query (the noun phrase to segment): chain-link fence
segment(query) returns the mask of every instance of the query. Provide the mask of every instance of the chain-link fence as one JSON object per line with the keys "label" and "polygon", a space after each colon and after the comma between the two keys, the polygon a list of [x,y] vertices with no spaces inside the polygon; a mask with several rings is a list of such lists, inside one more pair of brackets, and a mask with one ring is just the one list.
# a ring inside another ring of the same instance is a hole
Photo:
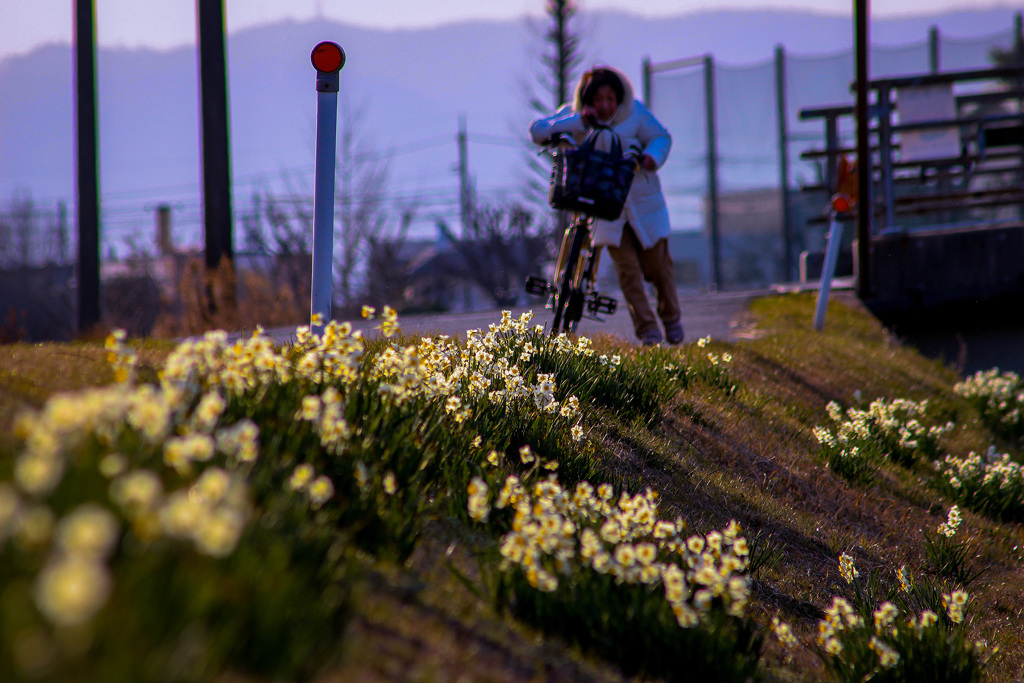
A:
{"label": "chain-link fence", "polygon": [[39,206],[27,198],[16,197],[0,214],[0,343],[22,339],[69,339],[74,331],[73,277],[76,248],[65,205]]}
{"label": "chain-link fence", "polygon": [[29,199],[15,198],[6,208],[0,211],[0,269],[29,266],[66,265],[74,263],[76,247],[65,204],[44,207],[36,205]]}
{"label": "chain-link fence", "polygon": [[[782,46],[762,63],[741,67],[718,64],[711,55],[644,66],[644,99],[673,136],[673,151],[661,174],[674,230],[682,233],[673,246],[674,257],[699,280],[691,284],[712,289],[759,286],[796,279],[800,252],[824,250],[826,225],[814,219],[822,214],[827,199],[824,188],[816,192],[800,191],[805,186],[829,187],[830,171],[821,157],[801,158],[803,152],[826,145],[823,119],[800,120],[801,109],[853,104],[854,54],[852,50],[821,56],[787,54]],[[1020,15],[1015,26],[1001,33],[969,40],[944,37],[935,28],[919,41],[897,46],[872,46],[870,53],[870,78],[991,68],[993,49],[1008,52],[1019,49]],[[856,132],[851,115],[839,121],[835,138],[838,147],[854,148]]]}

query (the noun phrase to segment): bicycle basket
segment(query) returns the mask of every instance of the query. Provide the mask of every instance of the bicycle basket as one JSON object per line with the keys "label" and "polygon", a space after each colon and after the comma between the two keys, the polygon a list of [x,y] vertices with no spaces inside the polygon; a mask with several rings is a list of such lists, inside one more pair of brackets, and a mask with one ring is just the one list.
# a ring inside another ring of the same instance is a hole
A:
{"label": "bicycle basket", "polygon": [[[552,172],[549,194],[549,203],[553,208],[572,211],[606,220],[614,220],[620,218],[635,172],[635,160],[623,156],[620,138],[608,127],[595,127],[579,147],[556,156]],[[609,152],[596,149],[597,135],[607,131],[613,137]]]}

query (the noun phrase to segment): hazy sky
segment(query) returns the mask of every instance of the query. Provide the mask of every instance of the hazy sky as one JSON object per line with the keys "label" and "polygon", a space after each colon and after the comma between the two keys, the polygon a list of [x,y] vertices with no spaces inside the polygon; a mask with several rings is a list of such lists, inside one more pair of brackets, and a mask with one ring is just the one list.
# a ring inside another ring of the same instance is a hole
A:
{"label": "hazy sky", "polygon": [[[419,27],[470,19],[504,19],[542,13],[544,0],[225,0],[228,32],[289,17],[302,20],[319,15],[365,26],[384,28]],[[96,0],[98,41],[105,46],[143,46],[167,48],[195,42],[195,0]],[[71,42],[73,0],[0,0],[0,57],[29,50],[45,42]],[[673,15],[709,9],[751,7],[771,7],[807,10],[831,14],[852,14],[852,0],[579,0],[583,9],[615,8],[650,16]],[[927,13],[998,6],[1024,7],[1024,0],[871,0],[871,12],[877,17]]]}

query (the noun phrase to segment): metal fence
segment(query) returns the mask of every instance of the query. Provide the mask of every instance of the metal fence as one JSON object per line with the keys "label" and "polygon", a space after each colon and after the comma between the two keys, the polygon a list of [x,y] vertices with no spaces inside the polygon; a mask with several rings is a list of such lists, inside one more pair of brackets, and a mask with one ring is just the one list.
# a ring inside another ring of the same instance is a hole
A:
{"label": "metal fence", "polygon": [[6,209],[0,211],[0,269],[37,266],[64,265],[74,263],[76,252],[73,231],[70,226],[67,208],[63,203],[52,206],[38,206],[28,199],[14,199]]}
{"label": "metal fence", "polygon": [[[675,255],[698,262],[702,283],[710,289],[763,285],[795,279],[799,253],[824,249],[825,226],[807,221],[822,212],[826,199],[823,191],[816,194],[798,191],[804,185],[824,185],[826,170],[821,159],[801,159],[801,152],[824,145],[825,132],[821,120],[800,120],[801,109],[853,103],[854,55],[852,50],[824,56],[789,55],[780,45],[766,62],[740,67],[718,64],[712,54],[662,63],[644,63],[644,99],[673,136],[673,152],[661,173],[674,230],[699,231],[704,235],[702,253]],[[972,40],[945,38],[934,28],[920,41],[898,46],[872,46],[870,53],[870,78],[877,78],[993,67],[992,50],[1020,50],[1020,14],[1011,30]],[[856,131],[850,118],[837,131],[840,146],[854,146]]]}

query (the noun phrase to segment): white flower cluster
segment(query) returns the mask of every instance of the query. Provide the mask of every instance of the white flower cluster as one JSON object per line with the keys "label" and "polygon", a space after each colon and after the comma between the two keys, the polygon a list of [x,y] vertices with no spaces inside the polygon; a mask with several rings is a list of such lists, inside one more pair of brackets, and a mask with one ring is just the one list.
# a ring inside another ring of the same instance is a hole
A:
{"label": "white flower cluster", "polygon": [[[867,641],[867,647],[878,656],[878,664],[884,669],[890,669],[898,665],[901,658],[898,645],[900,633],[903,624],[913,632],[918,640],[923,639],[929,629],[936,627],[938,620],[936,613],[926,609],[917,617],[912,616],[901,622],[899,608],[891,602],[883,602],[872,614],[872,623],[868,624],[852,607],[846,599],[836,596],[831,605],[825,612],[825,618],[818,622],[817,644],[830,656],[840,657],[851,641]],[[959,623],[963,620],[964,610],[968,597],[964,591],[956,591],[943,597],[943,604],[952,623]],[[850,556],[843,554],[840,559],[840,571],[845,576],[856,577],[858,573]],[[901,568],[900,579],[905,591],[905,572]]]}
{"label": "white flower cluster", "polygon": [[953,505],[950,509],[948,513],[947,521],[937,527],[937,532],[942,535],[951,538],[955,536],[962,521],[962,518],[958,506]]}
{"label": "white flower cluster", "polygon": [[[558,589],[560,577],[570,581],[586,570],[614,577],[618,583],[661,585],[681,627],[695,626],[717,598],[731,615],[743,616],[749,597],[749,583],[746,573],[749,549],[737,523],[732,521],[724,531],[685,537],[683,520],[669,521],[658,519],[657,494],[651,490],[631,496],[623,491],[616,502],[613,488],[605,483],[595,489],[588,482],[580,482],[573,493],[563,488],[553,474],[527,490],[517,477],[510,475],[493,503],[493,509],[514,509],[513,529],[501,539],[502,570],[521,569],[531,586],[546,593]],[[471,492],[470,512],[476,519],[487,519],[487,489],[478,485]]]}
{"label": "white flower cluster", "polygon": [[969,596],[965,591],[960,590],[947,594],[944,593],[942,597],[942,605],[947,609],[947,614],[952,622],[957,624],[962,623],[966,606]]}
{"label": "white flower cluster", "polygon": [[987,499],[997,505],[1007,501],[1018,505],[1024,502],[1024,467],[1012,460],[1009,454],[996,454],[994,448],[990,448],[986,455],[982,456],[972,452],[965,459],[949,455],[934,464],[939,472],[962,497],[969,498]]}
{"label": "white flower cluster", "polygon": [[[296,417],[311,422],[320,436],[322,445],[332,453],[341,453],[349,439],[358,436],[358,431],[344,420],[346,389],[365,375],[377,383],[379,395],[397,406],[415,400],[438,401],[454,423],[463,423],[473,415],[473,404],[485,401],[508,408],[529,405],[541,413],[557,415],[574,424],[570,432],[575,440],[583,439],[578,398],[570,396],[560,403],[555,399],[557,386],[553,375],[538,373],[533,384],[526,379],[518,366],[509,360],[511,348],[527,356],[538,351],[528,339],[531,331],[527,325],[533,313],[525,313],[517,320],[506,310],[500,324],[491,325],[488,331],[468,330],[464,346],[445,336],[421,339],[418,345],[402,348],[388,346],[367,361],[363,354],[362,341],[348,324],[328,323],[322,340],[307,334],[300,334],[300,343],[306,343],[295,374],[329,385],[322,394],[305,396]],[[563,336],[550,341],[551,347],[561,353],[591,355],[590,341],[583,337],[574,345]],[[290,376],[285,349],[279,353],[267,349],[277,357],[258,366],[278,368],[277,381]],[[227,367],[217,364],[217,371],[223,372]],[[368,308],[363,314],[372,317],[373,311]],[[385,309],[385,323],[390,314]]]}
{"label": "white flower cluster", "polygon": [[488,486],[484,480],[478,477],[474,477],[469,484],[467,491],[469,495],[468,506],[468,510],[471,518],[477,521],[482,522],[487,521],[490,511],[490,506],[488,496],[489,490]]}
{"label": "white flower cluster", "polygon": [[86,622],[106,603],[113,585],[106,562],[120,538],[120,526],[115,516],[107,509],[94,503],[84,503],[60,521],[48,561],[36,579],[34,596],[37,607],[52,623],[63,626],[73,626]]}
{"label": "white flower cluster", "polygon": [[335,387],[330,386],[320,395],[308,395],[303,398],[301,408],[295,418],[312,422],[320,437],[322,446],[329,452],[337,454],[342,451],[346,442],[354,434],[353,430],[343,416],[345,407],[342,395]]}
{"label": "white flower cluster", "polygon": [[231,473],[216,467],[206,469],[194,483],[186,489],[175,491],[169,494],[157,513],[163,530],[172,536],[193,542],[198,550],[204,554],[215,557],[223,557],[232,553],[236,547],[250,515],[248,487],[243,476],[237,472]]}
{"label": "white flower cluster", "polygon": [[[516,365],[539,353],[593,356],[588,338],[574,342],[564,336],[550,340],[528,325],[531,313],[514,320],[509,312],[486,332],[470,331],[464,345],[444,337],[405,348],[387,347],[367,364],[362,336],[347,323],[329,322],[318,335],[321,320],[297,330],[294,345],[279,347],[259,329],[249,338],[231,342],[221,330],[180,343],[165,360],[158,385],[133,386],[132,379],[139,360],[118,331],[105,342],[117,385],[52,397],[40,412],[19,416],[14,433],[24,444],[14,461],[12,482],[0,481],[0,551],[11,540],[30,550],[53,558],[37,579],[39,608],[56,623],[79,623],[104,605],[112,585],[105,563],[116,544],[102,543],[93,554],[80,550],[89,544],[58,539],[85,537],[84,531],[60,531],[66,528],[115,529],[98,535],[120,537],[122,523],[146,543],[165,535],[189,541],[202,553],[220,557],[233,552],[251,514],[245,475],[258,456],[259,429],[252,421],[230,417],[236,399],[255,400],[269,387],[295,382],[322,388],[305,396],[295,418],[311,422],[328,453],[341,453],[359,430],[345,420],[347,385],[367,379],[376,381],[380,395],[395,404],[414,399],[435,400],[455,422],[465,421],[481,401],[548,414],[569,422],[573,439],[583,439],[579,401],[571,395],[559,403],[554,375],[539,374],[531,380]],[[107,499],[83,502],[80,522],[59,519],[46,501],[60,488],[68,470],[78,466],[71,456],[85,447],[99,450],[99,471],[110,481]],[[332,481],[300,464],[290,477],[290,487],[307,495],[315,508],[335,495]],[[400,333],[396,312],[385,307],[380,327],[386,337]],[[401,486],[393,472],[386,471],[381,480],[386,495],[396,495]],[[357,462],[353,475],[367,486],[367,468]],[[475,515],[485,517],[483,500],[478,494]],[[176,490],[168,490],[166,482],[183,480]],[[143,459],[155,456],[155,462],[133,461],[137,451]]]}
{"label": "white flower cluster", "polygon": [[116,329],[105,339],[105,347],[107,351],[107,359],[114,372],[115,381],[119,383],[131,382],[134,378],[138,362],[138,356],[126,344],[126,332],[122,329]]}
{"label": "white flower cluster", "polygon": [[859,573],[855,566],[853,558],[848,553],[843,553],[840,557],[839,568],[842,578],[848,583],[852,583]]}
{"label": "white flower cluster", "polygon": [[334,495],[335,490],[332,480],[325,475],[317,475],[311,464],[303,463],[295,468],[288,482],[288,488],[293,491],[305,493],[308,498],[313,509],[318,509]]}
{"label": "white flower cluster", "polygon": [[[121,521],[107,506],[119,511],[137,537],[147,543],[163,535],[191,541],[199,552],[220,557],[233,551],[250,515],[247,486],[242,472],[222,469],[215,461],[234,469],[254,461],[258,455],[258,427],[247,419],[223,425],[226,402],[223,386],[196,372],[192,360],[206,367],[217,367],[218,379],[231,377],[219,359],[224,353],[224,335],[208,335],[203,341],[187,342],[173,352],[159,386],[130,384],[138,358],[124,343],[124,333],[116,332],[105,342],[117,384],[49,398],[42,411],[18,416],[14,434],[23,441],[14,463],[12,485],[0,481],[0,549],[11,538],[24,548],[50,557],[35,579],[35,601],[41,612],[55,625],[75,625],[87,621],[106,603],[114,583],[106,564],[122,535]],[[100,447],[99,472],[110,480],[107,499],[82,501],[70,514],[58,521],[48,502],[64,481],[70,468],[81,467],[76,455],[83,449]],[[165,492],[160,470],[134,467],[117,450],[126,440],[147,452],[162,455],[162,463],[179,476],[194,480],[179,491]]]}
{"label": "white flower cluster", "polygon": [[962,396],[979,404],[983,414],[1010,428],[1020,428],[1024,423],[1024,382],[1018,374],[1011,371],[1001,372],[997,367],[986,371],[980,371],[954,386],[954,391]]}
{"label": "white flower cluster", "polygon": [[877,399],[870,404],[868,411],[850,407],[845,416],[840,405],[833,401],[826,406],[831,419],[839,425],[835,433],[823,427],[815,427],[813,433],[819,443],[849,457],[859,457],[866,445],[874,442],[907,453],[936,448],[939,439],[954,428],[953,422],[927,427],[919,420],[925,416],[927,409],[927,401],[916,402],[904,399],[885,400]]}

